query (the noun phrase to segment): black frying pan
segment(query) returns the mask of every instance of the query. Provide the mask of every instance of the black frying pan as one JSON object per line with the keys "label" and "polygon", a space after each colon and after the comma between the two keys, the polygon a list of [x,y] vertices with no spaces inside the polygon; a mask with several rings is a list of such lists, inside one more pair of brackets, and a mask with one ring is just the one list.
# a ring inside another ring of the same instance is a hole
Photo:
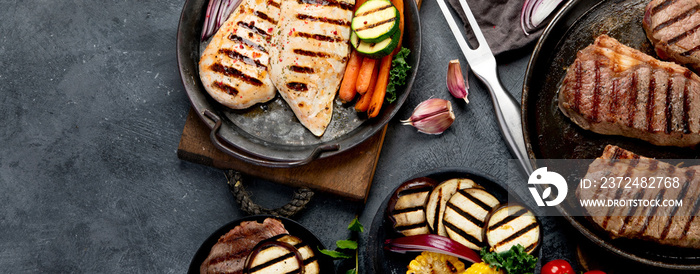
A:
{"label": "black frying pan", "polygon": [[343,105],[336,99],[331,123],[322,137],[316,137],[302,126],[282,98],[278,96],[270,102],[257,105],[245,110],[235,111],[220,105],[207,94],[199,79],[198,64],[200,53],[205,46],[199,39],[208,0],[187,0],[183,8],[178,28],[177,43],[177,54],[180,73],[184,86],[193,107],[199,116],[212,131],[210,136],[213,142],[220,150],[250,163],[273,167],[291,167],[305,164],[318,157],[326,157],[340,153],[359,144],[382,129],[397,112],[407,98],[418,68],[421,49],[420,21],[415,1],[405,0],[405,32],[403,46],[411,50],[408,60],[411,69],[405,86],[397,91],[398,99],[393,103],[384,105],[378,117],[370,119],[356,113],[353,105]]}
{"label": "black frying pan", "polygon": [[[527,69],[524,85],[522,101],[522,113],[525,139],[530,157],[541,160],[537,163],[546,163],[546,159],[594,159],[602,154],[604,147],[608,144],[616,145],[644,156],[665,159],[697,159],[699,155],[697,150],[684,148],[662,147],[655,146],[643,141],[619,136],[606,136],[587,131],[577,126],[560,112],[556,101],[558,88],[565,75],[567,66],[573,62],[578,51],[591,44],[598,35],[607,34],[625,44],[654,56],[653,48],[646,37],[642,25],[644,9],[649,0],[609,0],[605,1],[571,1],[559,12],[544,32],[534,51]],[[676,269],[691,269],[700,270],[700,251],[662,246],[647,242],[621,239],[612,240],[605,232],[596,230],[591,222],[582,217],[572,217],[570,213],[577,208],[573,194],[570,190],[570,198],[557,207],[571,224],[590,240],[616,254],[629,259],[655,266]],[[569,189],[576,189],[577,182],[570,181]],[[577,172],[585,172],[586,166]]]}

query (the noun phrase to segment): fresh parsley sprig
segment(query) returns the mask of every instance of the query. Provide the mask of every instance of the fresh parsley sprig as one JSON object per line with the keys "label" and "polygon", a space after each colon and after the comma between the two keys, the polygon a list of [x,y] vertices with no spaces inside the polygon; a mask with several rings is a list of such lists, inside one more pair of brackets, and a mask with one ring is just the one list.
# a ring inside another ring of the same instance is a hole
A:
{"label": "fresh parsley sprig", "polygon": [[391,103],[395,101],[397,97],[396,88],[405,85],[407,74],[411,68],[408,64],[406,59],[410,52],[410,50],[402,47],[400,51],[395,55],[392,61],[391,68],[389,75],[389,83],[387,87],[386,94],[386,102]]}
{"label": "fresh parsley sprig", "polygon": [[483,261],[496,268],[504,270],[506,274],[526,274],[533,273],[537,262],[537,258],[527,253],[522,245],[518,244],[507,251],[499,253],[493,252],[489,252],[487,247],[484,247],[480,252]]}
{"label": "fresh parsley sprig", "polygon": [[358,249],[358,244],[357,240],[359,237],[359,233],[364,232],[364,228],[359,221],[357,217],[355,217],[348,226],[348,230],[352,232],[350,239],[340,240],[336,241],[336,250],[319,249],[320,252],[334,259],[350,259],[354,257],[355,261],[355,268],[348,270],[345,274],[356,274],[359,268]]}

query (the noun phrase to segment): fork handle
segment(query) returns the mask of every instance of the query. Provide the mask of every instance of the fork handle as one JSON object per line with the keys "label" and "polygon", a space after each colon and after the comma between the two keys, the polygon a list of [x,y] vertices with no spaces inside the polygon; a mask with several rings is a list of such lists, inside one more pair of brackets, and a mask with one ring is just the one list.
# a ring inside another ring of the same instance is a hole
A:
{"label": "fork handle", "polygon": [[503,137],[506,142],[511,153],[516,156],[521,166],[528,176],[533,172],[533,168],[527,153],[522,127],[521,110],[520,104],[515,100],[513,96],[504,89],[497,75],[495,68],[493,72],[486,75],[476,75],[486,85],[490,92],[496,115],[497,121]]}

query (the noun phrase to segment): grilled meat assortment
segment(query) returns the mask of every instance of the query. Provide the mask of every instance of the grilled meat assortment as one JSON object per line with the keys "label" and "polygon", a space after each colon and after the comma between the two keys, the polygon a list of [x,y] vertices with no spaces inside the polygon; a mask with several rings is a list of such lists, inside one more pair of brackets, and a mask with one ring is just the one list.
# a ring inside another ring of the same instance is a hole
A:
{"label": "grilled meat assortment", "polygon": [[687,65],[696,71],[700,71],[700,31],[700,0],[652,0],[646,7],[643,23],[647,36],[654,46],[657,54],[661,59],[672,61]]}
{"label": "grilled meat assortment", "polygon": [[245,109],[255,104],[268,101],[274,98],[276,94],[275,88],[269,76],[269,54],[272,36],[277,26],[279,18],[279,3],[272,0],[268,0],[267,4],[262,3],[258,0],[244,0],[236,9],[216,33],[202,54],[199,65],[200,77],[206,91],[218,102],[232,109]]}
{"label": "grilled meat assortment", "polygon": [[288,233],[284,226],[279,220],[268,218],[261,223],[254,221],[245,221],[221,237],[218,241],[212,248],[209,255],[200,267],[200,273],[243,273],[245,263],[249,253],[254,249],[259,242],[281,234],[286,234]]}
{"label": "grilled meat assortment", "polygon": [[332,117],[333,101],[343,76],[350,51],[350,47],[347,42],[350,37],[350,28],[355,0],[286,0],[281,3],[278,29],[274,38],[270,54],[271,78],[283,98],[291,108],[301,123],[317,136],[321,136],[325,131]]}
{"label": "grilled meat assortment", "polygon": [[620,238],[641,239],[656,242],[660,244],[691,248],[700,248],[700,219],[696,217],[700,208],[697,198],[700,194],[700,166],[677,167],[668,163],[641,156],[616,146],[608,145],[601,156],[590,165],[585,178],[598,181],[602,178],[643,178],[678,178],[679,183],[678,187],[668,187],[663,184],[658,187],[625,187],[625,183],[615,188],[606,188],[599,183],[587,188],[578,187],[576,193],[578,199],[601,200],[611,199],[618,200],[640,199],[649,200],[683,200],[683,206],[677,207],[658,207],[630,206],[602,207],[589,205],[584,207],[594,224],[609,233],[612,238]]}
{"label": "grilled meat assortment", "polygon": [[639,51],[626,46],[606,35],[600,35],[593,44],[579,52],[573,64],[569,67],[558,96],[560,110],[575,123],[585,129],[608,135],[620,135],[644,140],[656,145],[690,147],[697,145],[700,141],[700,107],[694,102],[700,99],[700,78],[685,67],[673,63],[660,61]]}

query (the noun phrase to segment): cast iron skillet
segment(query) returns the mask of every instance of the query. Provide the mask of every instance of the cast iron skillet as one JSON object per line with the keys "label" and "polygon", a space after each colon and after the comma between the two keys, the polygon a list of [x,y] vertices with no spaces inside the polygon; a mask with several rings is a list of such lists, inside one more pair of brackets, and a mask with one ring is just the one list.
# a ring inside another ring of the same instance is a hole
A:
{"label": "cast iron skillet", "polygon": [[[618,136],[606,136],[584,130],[573,123],[559,111],[557,101],[558,88],[565,75],[567,66],[573,62],[578,51],[591,44],[598,35],[607,34],[617,39],[622,43],[654,56],[653,47],[647,39],[641,24],[647,0],[609,0],[605,1],[571,1],[559,12],[544,32],[535,49],[528,66],[524,84],[522,102],[522,114],[525,139],[530,157],[538,160],[539,164],[546,166],[548,159],[594,159],[602,154],[604,147],[608,144],[616,145],[644,156],[665,159],[698,159],[697,151],[683,148],[659,147],[640,140]],[[589,239],[613,253],[632,260],[659,267],[678,269],[700,269],[700,251],[658,245],[646,242],[621,239],[612,240],[605,232],[599,230],[584,217],[571,216],[578,208],[573,190],[569,192],[569,197],[557,208],[573,226]],[[581,179],[588,166],[582,166],[576,172]],[[577,182],[569,179],[569,189],[576,190]]]}
{"label": "cast iron skillet", "polygon": [[[491,176],[463,167],[444,167],[418,173],[400,183],[389,193],[380,206],[373,220],[367,242],[368,264],[369,269],[366,273],[405,273],[410,262],[420,254],[419,252],[413,252],[402,254],[387,251],[383,249],[384,240],[392,238],[401,237],[402,235],[394,231],[392,223],[387,216],[386,210],[391,197],[398,187],[404,182],[415,178],[424,177],[428,177],[439,182],[454,178],[468,178],[480,185],[502,203],[506,202],[514,204],[526,205],[512,195],[508,195],[507,190]],[[539,245],[532,253],[535,257],[539,256],[540,249]]]}
{"label": "cast iron skillet", "polygon": [[289,234],[298,237],[305,242],[315,251],[315,255],[318,259],[319,265],[322,273],[326,273],[335,274],[335,268],[332,260],[327,256],[321,254],[317,250],[326,248],[315,235],[300,224],[290,219],[282,217],[276,217],[269,215],[255,215],[242,218],[231,222],[223,226],[210,235],[202,244],[195,254],[188,269],[188,274],[196,274],[200,273],[200,266],[208,256],[211,249],[218,241],[219,238],[224,235],[244,221],[256,221],[261,223],[267,218],[274,218],[280,220],[287,230]]}
{"label": "cast iron skillet", "polygon": [[270,102],[257,105],[245,110],[235,111],[222,106],[210,97],[201,84],[198,73],[198,59],[206,44],[200,43],[201,28],[206,10],[207,0],[187,0],[183,8],[178,28],[177,41],[177,53],[180,75],[186,91],[194,109],[207,126],[212,129],[210,137],[215,145],[221,150],[244,161],[255,164],[273,167],[288,167],[302,165],[318,157],[325,157],[337,154],[349,149],[365,140],[381,130],[396,113],[407,98],[418,68],[421,49],[420,22],[415,1],[405,0],[405,28],[403,46],[411,50],[408,60],[411,69],[405,86],[397,91],[398,99],[393,103],[384,105],[378,117],[370,119],[356,113],[353,105],[343,105],[336,99],[331,123],[323,136],[319,138],[313,135],[298,122],[291,110],[279,95]]}

